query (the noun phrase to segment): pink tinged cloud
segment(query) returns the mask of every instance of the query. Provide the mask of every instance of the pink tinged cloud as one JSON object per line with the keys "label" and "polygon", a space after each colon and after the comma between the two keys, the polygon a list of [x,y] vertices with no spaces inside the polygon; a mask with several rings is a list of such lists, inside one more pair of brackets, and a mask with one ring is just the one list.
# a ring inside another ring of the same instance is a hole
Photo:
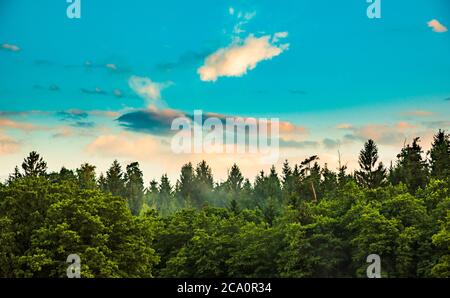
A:
{"label": "pink tinged cloud", "polygon": [[249,70],[253,70],[260,61],[269,60],[281,54],[281,53],[289,48],[289,44],[276,44],[280,39],[287,36],[287,32],[283,32],[279,33],[276,33],[273,37],[269,35],[263,36],[258,38],[250,34],[244,41],[239,40],[234,42],[227,47],[218,50],[206,58],[203,65],[197,71],[202,81],[215,81],[220,77],[240,77],[246,74]]}
{"label": "pink tinged cloud", "polygon": [[9,119],[3,118],[4,119],[0,119],[0,129],[4,128],[8,128],[17,129],[25,131],[31,131],[36,129],[38,128],[34,125],[29,123],[23,123],[15,121]]}
{"label": "pink tinged cloud", "polygon": [[346,123],[343,123],[339,124],[335,127],[338,129],[351,129],[354,127],[350,124]]}
{"label": "pink tinged cloud", "polygon": [[20,150],[20,143],[17,141],[13,139],[8,136],[0,134],[0,156],[3,155],[5,155],[15,153]]}
{"label": "pink tinged cloud", "polygon": [[443,33],[448,31],[447,27],[446,27],[437,20],[435,18],[427,23],[428,25],[428,27],[432,28],[433,31],[439,33]]}

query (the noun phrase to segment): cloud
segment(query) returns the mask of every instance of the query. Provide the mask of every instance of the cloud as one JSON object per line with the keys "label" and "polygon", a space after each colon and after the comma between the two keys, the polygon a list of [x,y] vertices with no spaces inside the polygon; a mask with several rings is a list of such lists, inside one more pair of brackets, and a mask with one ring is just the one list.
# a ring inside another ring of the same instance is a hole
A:
{"label": "cloud", "polygon": [[218,50],[206,58],[203,65],[197,71],[202,81],[215,81],[220,77],[224,76],[229,77],[240,77],[246,74],[249,70],[253,70],[260,61],[269,60],[279,55],[284,51],[288,49],[289,44],[277,44],[272,41],[271,42],[272,36],[268,35],[257,38],[251,34],[243,41],[239,40],[235,41],[230,45],[224,48]]}
{"label": "cloud", "polygon": [[105,65],[106,68],[111,70],[115,70],[114,71],[118,69],[117,65],[112,63],[109,63]]}
{"label": "cloud", "polygon": [[52,135],[53,138],[57,138],[68,137],[73,136],[75,133],[73,128],[65,126],[62,126],[57,129],[58,131]]}
{"label": "cloud", "polygon": [[107,95],[108,93],[100,88],[98,87],[96,87],[96,88],[92,90],[88,89],[83,89],[85,88],[80,89],[82,93],[88,94],[103,95]]}
{"label": "cloud", "polygon": [[442,24],[437,20],[435,18],[427,23],[428,27],[432,28],[433,31],[439,33],[443,33],[448,31],[448,29]]}
{"label": "cloud", "polygon": [[21,50],[17,45],[10,44],[6,43],[2,44],[0,48],[4,50],[15,52],[17,52]]}
{"label": "cloud", "polygon": [[28,123],[19,122],[12,120],[4,118],[3,118],[1,119],[0,120],[0,129],[7,128],[17,129],[25,131],[30,131],[38,129],[35,125]]}
{"label": "cloud", "polygon": [[[177,110],[169,109],[159,109],[153,107],[148,109],[138,110],[126,113],[116,119],[122,127],[131,132],[137,132],[160,136],[169,136],[176,132],[171,129],[173,120],[181,117],[189,119],[191,122],[194,121],[194,115]],[[315,142],[311,142],[303,140],[308,133],[305,127],[296,125],[290,122],[284,121],[278,121],[279,127],[280,144],[285,147],[306,148],[311,148],[319,144]],[[213,117],[219,119],[223,126],[224,132],[235,134],[234,126],[227,125],[227,119],[233,119],[237,121],[245,121],[249,119],[245,117],[233,116],[214,113],[202,112],[202,124],[207,119]],[[256,119],[258,124],[265,124],[265,129],[271,131],[272,120],[260,120]]]}
{"label": "cloud", "polygon": [[416,126],[404,121],[403,121],[396,123],[396,128],[400,130],[404,130],[416,128]]}
{"label": "cloud", "polygon": [[0,155],[5,155],[14,153],[20,150],[20,143],[17,141],[13,139],[8,136],[0,134]]}
{"label": "cloud", "polygon": [[342,142],[340,140],[336,140],[328,138],[324,138],[322,142],[325,148],[331,150],[329,149],[334,149],[338,148],[341,144]]}
{"label": "cloud", "polygon": [[423,122],[423,125],[429,128],[436,129],[449,129],[450,127],[450,121],[446,121],[443,120],[439,121],[431,121]]}
{"label": "cloud", "polygon": [[59,116],[61,121],[62,120],[64,121],[67,120],[77,120],[84,119],[88,117],[88,113],[85,111],[77,109],[71,109],[69,110],[57,112],[57,116]]}
{"label": "cloud", "polygon": [[412,110],[414,111],[409,111],[402,113],[403,115],[410,116],[426,117],[434,115],[434,113],[430,111],[420,110]]}
{"label": "cloud", "polygon": [[137,94],[141,97],[147,100],[150,104],[150,105],[154,104],[161,99],[161,91],[166,88],[170,86],[173,82],[166,82],[160,83],[152,81],[151,79],[147,77],[131,76],[128,82],[131,89]]}
{"label": "cloud", "polygon": [[351,129],[354,127],[350,124],[346,123],[343,123],[339,124],[335,127],[338,129]]}
{"label": "cloud", "polygon": [[390,145],[398,145],[406,139],[412,137],[416,133],[415,129],[418,127],[407,122],[402,121],[393,125],[383,124],[373,124],[365,125],[360,127],[352,128],[352,133],[344,135],[344,140],[351,141],[365,141],[371,139],[381,144]]}
{"label": "cloud", "polygon": [[168,150],[167,149],[163,150],[161,141],[158,140],[149,136],[137,136],[124,132],[115,136],[111,134],[98,136],[94,141],[87,145],[86,150],[89,154],[105,157],[111,157],[115,158],[120,157],[131,158],[143,160],[148,160],[155,157],[155,155],[161,155]]}
{"label": "cloud", "polygon": [[[236,35],[238,35],[245,32],[245,30],[243,30],[244,25],[245,25],[252,19],[256,16],[256,12],[245,12],[239,11],[236,16],[236,17],[238,20],[238,22],[234,25],[233,29],[233,33]],[[230,15],[234,15],[235,13],[234,9],[231,11],[229,10]]]}
{"label": "cloud", "polygon": [[96,116],[104,117],[115,118],[119,116],[120,114],[120,113],[115,111],[101,110],[91,110],[93,111],[89,111],[89,114]]}
{"label": "cloud", "polygon": [[185,114],[179,111],[170,109],[157,109],[153,107],[148,109],[142,110],[134,111],[124,114],[117,118],[117,120],[120,124],[119,125],[131,131],[147,133],[158,135],[163,135],[168,133],[171,131],[171,127],[172,121],[176,118],[181,117],[185,117]]}
{"label": "cloud", "polygon": [[71,126],[81,128],[91,128],[95,126],[95,123],[91,121],[78,121],[72,124],[71,125]]}
{"label": "cloud", "polygon": [[303,141],[285,140],[284,138],[280,138],[279,143],[279,144],[281,147],[292,148],[302,148],[300,149],[309,148],[317,148],[319,145],[320,144],[316,141]]}
{"label": "cloud", "polygon": [[288,32],[278,32],[276,33],[275,33],[272,39],[272,43],[276,43],[280,41],[278,40],[288,37]]}
{"label": "cloud", "polygon": [[229,7],[228,11],[230,15],[234,15],[235,11],[233,7]]}

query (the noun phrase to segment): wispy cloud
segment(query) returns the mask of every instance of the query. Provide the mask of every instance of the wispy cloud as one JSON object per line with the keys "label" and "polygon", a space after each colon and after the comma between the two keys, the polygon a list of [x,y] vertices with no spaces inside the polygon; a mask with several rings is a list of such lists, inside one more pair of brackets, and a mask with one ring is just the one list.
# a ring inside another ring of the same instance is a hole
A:
{"label": "wispy cloud", "polygon": [[341,129],[345,130],[346,129],[352,129],[353,127],[351,124],[347,123],[341,123],[342,124],[338,124],[336,127],[337,129]]}
{"label": "wispy cloud", "polygon": [[404,115],[409,116],[426,117],[433,116],[434,114],[433,112],[424,110],[415,110],[411,111],[407,111],[401,114]]}
{"label": "wispy cloud", "polygon": [[0,49],[6,50],[8,51],[17,52],[21,50],[17,45],[10,44],[6,43],[5,43],[1,45]]}
{"label": "wispy cloud", "polygon": [[433,31],[439,33],[443,33],[448,31],[447,27],[446,27],[437,20],[435,18],[427,23],[428,25],[428,27],[432,28]]}
{"label": "wispy cloud", "polygon": [[3,128],[12,129],[17,129],[25,131],[30,131],[38,129],[38,127],[33,124],[24,122],[20,122],[5,118],[0,118],[0,129],[5,129]]}
{"label": "wispy cloud", "polygon": [[161,91],[166,88],[173,84],[172,82],[164,82],[160,83],[152,81],[150,78],[146,77],[132,76],[129,80],[129,85],[132,90],[141,97],[147,100],[150,106],[158,103],[161,99]]}
{"label": "wispy cloud", "polygon": [[5,155],[14,153],[20,150],[20,143],[16,140],[6,135],[4,135],[0,133],[0,155]]}
{"label": "wispy cloud", "polygon": [[254,69],[258,63],[265,60],[269,60],[279,55],[284,51],[288,49],[289,44],[278,44],[273,41],[273,37],[269,35],[263,36],[258,38],[251,34],[243,41],[235,41],[230,45],[224,48],[218,50],[206,58],[203,66],[200,67],[197,71],[202,81],[215,81],[220,77],[239,77],[244,75],[250,70]]}
{"label": "wispy cloud", "polygon": [[69,110],[57,112],[57,117],[58,115],[60,119],[64,121],[67,120],[77,120],[84,119],[88,117],[88,113],[85,111],[77,109],[71,109]]}

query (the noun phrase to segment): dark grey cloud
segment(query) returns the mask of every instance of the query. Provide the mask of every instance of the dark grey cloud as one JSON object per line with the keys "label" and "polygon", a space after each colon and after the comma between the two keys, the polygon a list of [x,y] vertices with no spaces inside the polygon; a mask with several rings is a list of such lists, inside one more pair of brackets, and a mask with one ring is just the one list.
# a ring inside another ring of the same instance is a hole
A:
{"label": "dark grey cloud", "polygon": [[71,126],[81,128],[91,128],[95,126],[95,123],[94,122],[82,121],[78,121],[72,124],[71,125]]}
{"label": "dark grey cloud", "polygon": [[93,95],[107,95],[108,93],[102,89],[97,87],[94,89],[88,89],[82,88],[79,90],[83,93]]}
{"label": "dark grey cloud", "polygon": [[74,109],[70,110],[62,111],[56,113],[56,114],[62,121],[71,120],[80,120],[85,119],[88,117],[88,113],[82,110]]}
{"label": "dark grey cloud", "polygon": [[171,130],[172,121],[176,118],[185,116],[183,113],[175,111],[169,110],[163,111],[143,110],[139,110],[124,114],[116,119],[119,123],[119,125],[127,129],[132,131],[160,135],[168,134]]}

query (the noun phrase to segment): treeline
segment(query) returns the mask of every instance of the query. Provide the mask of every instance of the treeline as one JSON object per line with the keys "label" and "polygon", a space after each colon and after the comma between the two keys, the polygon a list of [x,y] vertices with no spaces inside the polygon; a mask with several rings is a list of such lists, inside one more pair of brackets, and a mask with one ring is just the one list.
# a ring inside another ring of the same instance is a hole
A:
{"label": "treeline", "polygon": [[82,276],[87,277],[364,277],[367,266],[366,257],[373,253],[381,255],[383,277],[450,277],[450,136],[439,129],[428,152],[423,152],[419,137],[401,149],[396,161],[387,167],[378,161],[378,149],[373,139],[366,142],[358,158],[359,168],[351,174],[343,164],[335,171],[319,164],[319,159],[316,155],[292,165],[285,161],[280,175],[273,166],[267,174],[262,170],[252,182],[244,178],[237,164],[231,166],[226,181],[214,182],[211,168],[204,160],[195,166],[190,163],[183,166],[179,177],[173,185],[165,174],[159,181],[153,180],[145,188],[142,172],[137,161],[123,168],[116,160],[105,174],[96,177],[95,165],[84,164],[74,171],[64,168],[57,172],[48,173],[46,163],[38,153],[32,151],[0,187],[0,277],[65,277],[67,265],[65,261],[69,254],[77,253],[81,256]]}

